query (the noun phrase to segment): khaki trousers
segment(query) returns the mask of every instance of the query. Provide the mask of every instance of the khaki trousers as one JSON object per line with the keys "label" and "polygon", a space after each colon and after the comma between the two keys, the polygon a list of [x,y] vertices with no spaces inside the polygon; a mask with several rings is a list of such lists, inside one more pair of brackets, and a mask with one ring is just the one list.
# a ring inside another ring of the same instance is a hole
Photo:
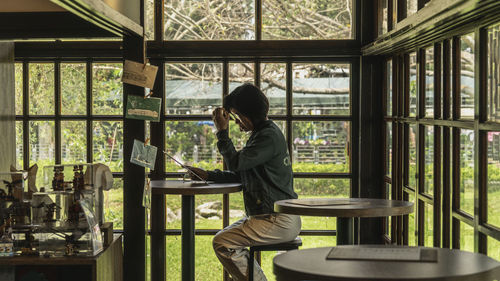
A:
{"label": "khaki trousers", "polygon": [[[275,213],[277,214],[261,215],[253,216],[242,219],[225,228],[216,234],[213,240],[213,247],[216,255],[224,267],[229,273],[235,281],[247,281],[248,277],[248,269],[249,251],[247,247],[257,245],[261,245],[281,243],[291,241],[296,238],[300,231],[301,227],[301,221],[300,216]],[[265,281],[267,280],[262,270],[256,261],[254,263],[254,281]]]}

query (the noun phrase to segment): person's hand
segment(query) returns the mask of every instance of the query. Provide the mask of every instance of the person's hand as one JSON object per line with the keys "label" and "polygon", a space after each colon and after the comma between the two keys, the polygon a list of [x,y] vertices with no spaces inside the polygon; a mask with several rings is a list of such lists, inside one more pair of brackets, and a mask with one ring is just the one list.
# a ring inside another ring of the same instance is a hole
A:
{"label": "person's hand", "polygon": [[212,115],[212,119],[217,129],[217,131],[227,130],[228,129],[229,119],[229,114],[224,108],[218,107],[213,111]]}
{"label": "person's hand", "polygon": [[191,177],[192,180],[199,180],[201,179],[205,181],[208,180],[208,175],[207,171],[203,169],[190,166],[186,166],[187,169],[190,177]]}

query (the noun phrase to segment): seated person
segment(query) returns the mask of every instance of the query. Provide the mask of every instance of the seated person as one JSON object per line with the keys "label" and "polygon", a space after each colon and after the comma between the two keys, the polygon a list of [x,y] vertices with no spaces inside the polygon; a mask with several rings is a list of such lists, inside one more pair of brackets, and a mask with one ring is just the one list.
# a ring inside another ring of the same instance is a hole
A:
{"label": "seated person", "polygon": [[[298,198],[293,189],[293,177],[290,158],[286,141],[281,131],[275,123],[267,118],[269,103],[267,97],[256,87],[250,84],[245,84],[232,91],[224,100],[224,108],[218,108],[213,111],[213,120],[217,129],[218,149],[223,156],[228,170],[224,171],[207,171],[197,168],[192,168],[194,173],[203,179],[216,182],[242,182],[246,217],[225,228],[216,234],[213,240],[215,254],[234,280],[243,281],[248,279],[248,263],[249,255],[247,247],[258,245],[273,244],[291,241],[299,234],[301,227],[300,216],[278,213],[274,213],[274,201]],[[228,134],[228,127],[231,115],[242,131],[252,132],[245,146],[237,152]],[[258,263],[254,261],[254,280],[267,280]]]}

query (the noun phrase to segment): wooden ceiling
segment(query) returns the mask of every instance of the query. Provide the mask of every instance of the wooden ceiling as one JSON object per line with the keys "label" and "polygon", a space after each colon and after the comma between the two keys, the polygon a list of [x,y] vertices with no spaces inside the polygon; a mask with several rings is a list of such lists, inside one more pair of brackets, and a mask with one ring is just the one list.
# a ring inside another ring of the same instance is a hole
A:
{"label": "wooden ceiling", "polygon": [[61,12],[66,10],[48,0],[2,0],[2,4],[0,6],[0,12]]}

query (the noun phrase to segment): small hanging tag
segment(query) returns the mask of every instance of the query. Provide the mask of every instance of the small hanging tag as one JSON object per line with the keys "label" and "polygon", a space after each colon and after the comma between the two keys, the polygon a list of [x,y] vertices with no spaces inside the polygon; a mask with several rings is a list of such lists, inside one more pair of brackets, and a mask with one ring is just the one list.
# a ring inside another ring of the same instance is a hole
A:
{"label": "small hanging tag", "polygon": [[145,120],[149,121],[158,122],[160,118],[161,103],[162,99],[160,98],[146,98],[138,96],[132,95],[128,95],[127,99],[126,110],[126,118],[132,119]]}
{"label": "small hanging tag", "polygon": [[146,178],[145,180],[143,194],[143,200],[142,204],[144,208],[149,209],[151,208],[151,190],[150,179]]}
{"label": "small hanging tag", "polygon": [[147,63],[140,63],[128,60],[125,60],[123,69],[122,82],[138,86],[152,89],[153,88],[158,68],[157,66],[148,65]]}
{"label": "small hanging tag", "polygon": [[132,152],[130,162],[149,169],[154,170],[157,152],[157,147],[146,144],[138,140],[134,140]]}

